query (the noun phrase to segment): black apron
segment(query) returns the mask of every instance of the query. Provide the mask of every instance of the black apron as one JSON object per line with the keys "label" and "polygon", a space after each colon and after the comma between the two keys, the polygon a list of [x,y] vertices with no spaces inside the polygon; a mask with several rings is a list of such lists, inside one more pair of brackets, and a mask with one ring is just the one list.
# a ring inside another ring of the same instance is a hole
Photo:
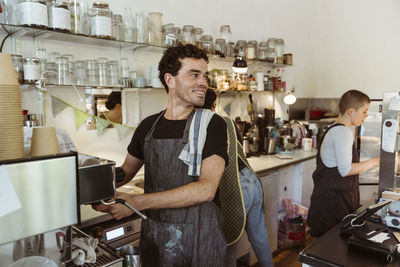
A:
{"label": "black apron", "polygon": [[[355,175],[344,177],[341,176],[337,167],[329,168],[323,164],[320,154],[320,149],[324,139],[328,131],[337,126],[345,126],[342,124],[336,124],[328,128],[328,129],[322,137],[321,144],[318,149],[317,158],[317,167],[313,174],[314,188],[311,196],[311,200],[307,222],[310,227],[310,235],[319,237],[338,223],[348,214],[359,208],[360,204],[359,189],[359,175]],[[353,142],[352,157],[352,162],[354,163],[359,162],[359,156]]]}
{"label": "black apron", "polygon": [[[195,267],[212,266],[223,266],[226,247],[226,243],[221,229],[222,221],[222,216],[217,205],[212,201],[184,208],[155,209],[144,211],[150,220],[142,220],[141,237],[140,245],[141,249],[142,263],[144,267],[155,267],[159,266],[182,267],[191,266]],[[164,113],[162,112],[145,138],[144,149],[145,179],[144,192],[149,193],[165,191],[199,180],[197,176],[188,176],[188,166],[178,157],[188,140],[190,124],[194,113],[193,111],[187,121],[182,139],[154,139],[153,134],[156,124]]]}

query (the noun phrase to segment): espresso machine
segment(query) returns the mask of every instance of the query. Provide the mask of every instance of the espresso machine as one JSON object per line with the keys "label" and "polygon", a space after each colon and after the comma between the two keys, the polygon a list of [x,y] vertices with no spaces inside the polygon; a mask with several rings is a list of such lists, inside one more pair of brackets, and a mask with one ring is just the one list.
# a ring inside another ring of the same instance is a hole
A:
{"label": "espresso machine", "polygon": [[[7,204],[8,210],[0,209],[0,263],[7,266],[17,261],[27,261],[41,258],[54,265],[61,266],[73,266],[73,240],[90,237],[75,227],[80,221],[80,204],[104,200],[115,196],[115,162],[104,160],[88,156],[78,159],[78,154],[73,152],[49,156],[15,159],[0,162],[2,183],[7,182],[7,188],[2,187],[7,193]],[[122,266],[122,258],[101,243],[96,248],[97,261],[91,266]]]}

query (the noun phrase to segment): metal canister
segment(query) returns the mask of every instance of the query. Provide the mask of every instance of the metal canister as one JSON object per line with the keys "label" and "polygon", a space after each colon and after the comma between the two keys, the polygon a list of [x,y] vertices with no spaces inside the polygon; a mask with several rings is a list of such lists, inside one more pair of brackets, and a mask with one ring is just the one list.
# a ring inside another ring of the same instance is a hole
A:
{"label": "metal canister", "polygon": [[129,267],[141,267],[141,263],[140,250],[138,247],[132,246],[126,246],[128,247],[123,247],[120,251],[120,256],[124,257],[124,266]]}

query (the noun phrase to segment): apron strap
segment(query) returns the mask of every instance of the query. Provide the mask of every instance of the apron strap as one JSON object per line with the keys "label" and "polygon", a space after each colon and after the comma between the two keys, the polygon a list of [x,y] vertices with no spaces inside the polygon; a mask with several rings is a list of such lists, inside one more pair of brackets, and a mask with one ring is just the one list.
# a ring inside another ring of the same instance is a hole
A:
{"label": "apron strap", "polygon": [[198,110],[194,109],[193,109],[190,114],[187,120],[184,131],[182,138],[182,142],[185,144],[187,143],[189,138],[189,134],[191,123],[195,113]]}
{"label": "apron strap", "polygon": [[150,130],[147,134],[145,138],[145,142],[151,140],[149,139],[153,137],[153,135],[157,122],[162,118],[162,116],[165,114],[166,110],[163,110],[156,120],[155,121]]}

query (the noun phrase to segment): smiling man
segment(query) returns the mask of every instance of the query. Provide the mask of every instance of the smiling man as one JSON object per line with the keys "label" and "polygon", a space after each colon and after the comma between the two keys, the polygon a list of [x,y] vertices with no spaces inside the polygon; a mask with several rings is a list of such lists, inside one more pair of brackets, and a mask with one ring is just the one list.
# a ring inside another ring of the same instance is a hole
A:
{"label": "smiling man", "polygon": [[[142,221],[141,239],[140,246],[143,266],[223,266],[226,244],[221,228],[222,216],[218,207],[213,201],[224,169],[228,161],[226,127],[224,120],[216,114],[207,110],[195,109],[194,106],[203,106],[207,89],[207,70],[208,58],[204,51],[192,45],[181,45],[166,50],[159,64],[160,78],[168,94],[168,104],[166,110],[148,117],[143,120],[136,130],[128,149],[128,153],[122,168],[125,173],[125,179],[119,186],[129,182],[144,164],[145,168],[145,193],[141,195],[127,194],[118,194],[117,198],[123,198],[138,210],[144,210],[149,219]],[[94,209],[110,213],[114,218],[118,219],[131,215],[132,211],[119,204],[108,206],[98,205]]]}

